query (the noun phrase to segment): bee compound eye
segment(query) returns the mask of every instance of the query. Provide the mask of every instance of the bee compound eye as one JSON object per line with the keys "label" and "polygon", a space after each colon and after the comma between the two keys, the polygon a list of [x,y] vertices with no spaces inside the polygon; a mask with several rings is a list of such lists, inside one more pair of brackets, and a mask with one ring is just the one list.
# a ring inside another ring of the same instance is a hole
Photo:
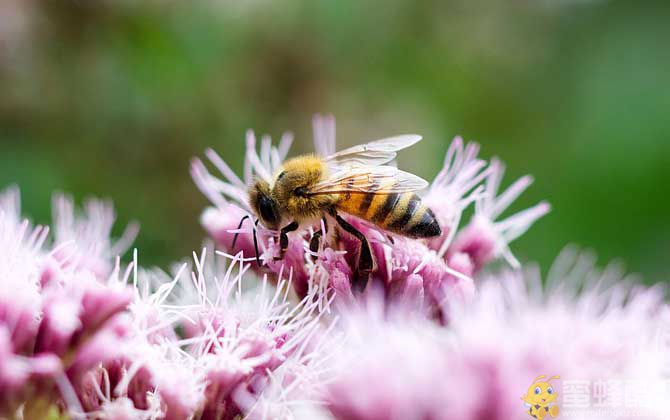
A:
{"label": "bee compound eye", "polygon": [[264,222],[271,224],[276,224],[277,220],[277,217],[275,208],[274,203],[272,199],[266,196],[262,196],[259,201],[259,209],[260,215]]}
{"label": "bee compound eye", "polygon": [[536,387],[534,391],[535,394],[538,395],[541,393],[541,389],[540,387]]}

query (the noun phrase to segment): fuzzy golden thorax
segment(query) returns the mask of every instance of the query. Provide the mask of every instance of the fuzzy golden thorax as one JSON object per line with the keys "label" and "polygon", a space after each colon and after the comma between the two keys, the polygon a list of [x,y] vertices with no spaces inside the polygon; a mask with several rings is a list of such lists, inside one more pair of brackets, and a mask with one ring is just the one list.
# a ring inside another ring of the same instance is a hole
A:
{"label": "fuzzy golden thorax", "polygon": [[323,160],[313,155],[306,155],[287,160],[275,177],[272,193],[272,197],[277,204],[282,218],[295,220],[299,222],[305,221],[320,217],[324,211],[335,203],[336,197],[332,195],[306,195],[310,188],[327,177],[327,166]]}

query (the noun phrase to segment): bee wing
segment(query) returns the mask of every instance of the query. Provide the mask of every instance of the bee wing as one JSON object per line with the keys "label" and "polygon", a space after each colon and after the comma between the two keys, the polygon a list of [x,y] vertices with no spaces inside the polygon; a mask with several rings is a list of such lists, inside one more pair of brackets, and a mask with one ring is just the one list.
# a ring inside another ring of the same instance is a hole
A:
{"label": "bee wing", "polygon": [[417,176],[390,166],[377,166],[371,167],[367,166],[343,170],[335,173],[326,180],[318,183],[309,189],[309,194],[314,195],[322,194],[357,193],[371,193],[380,194],[401,193],[423,189],[429,185],[427,181]]}
{"label": "bee wing", "polygon": [[397,151],[408,147],[416,143],[422,139],[420,135],[404,135],[382,139],[344,149],[329,156],[325,160],[334,171],[342,170],[354,167],[371,166],[378,166],[383,165],[393,160],[396,156]]}

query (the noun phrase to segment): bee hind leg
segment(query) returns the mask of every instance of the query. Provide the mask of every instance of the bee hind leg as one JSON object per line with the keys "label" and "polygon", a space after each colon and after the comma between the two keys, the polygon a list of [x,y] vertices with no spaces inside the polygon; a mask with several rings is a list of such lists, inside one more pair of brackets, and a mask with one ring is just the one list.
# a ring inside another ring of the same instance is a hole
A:
{"label": "bee hind leg", "polygon": [[288,237],[288,233],[297,230],[299,226],[299,222],[294,221],[280,229],[280,237],[279,241],[280,245],[280,256],[273,259],[277,260],[281,260],[283,259],[289,244]]}
{"label": "bee hind leg", "polygon": [[374,261],[373,259],[370,245],[367,239],[362,233],[340,216],[333,210],[330,211],[335,218],[340,227],[357,238],[361,242],[361,246],[358,260],[357,269],[351,286],[360,292],[364,291],[374,266]]}

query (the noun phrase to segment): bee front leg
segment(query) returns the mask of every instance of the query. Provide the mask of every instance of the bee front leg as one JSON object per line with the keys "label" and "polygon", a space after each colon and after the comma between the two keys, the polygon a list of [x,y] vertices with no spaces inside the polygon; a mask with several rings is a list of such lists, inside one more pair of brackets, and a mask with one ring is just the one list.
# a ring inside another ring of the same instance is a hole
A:
{"label": "bee front leg", "polygon": [[371,273],[374,267],[374,261],[372,255],[371,248],[367,239],[362,233],[335,212],[335,210],[331,210],[332,215],[334,216],[337,222],[343,229],[357,238],[361,243],[356,274],[352,282],[352,286],[362,293],[365,289]]}
{"label": "bee front leg", "polygon": [[283,227],[280,231],[280,237],[279,241],[280,245],[280,256],[273,259],[277,260],[282,260],[288,247],[289,243],[287,234],[298,229],[300,223],[294,221]]}

